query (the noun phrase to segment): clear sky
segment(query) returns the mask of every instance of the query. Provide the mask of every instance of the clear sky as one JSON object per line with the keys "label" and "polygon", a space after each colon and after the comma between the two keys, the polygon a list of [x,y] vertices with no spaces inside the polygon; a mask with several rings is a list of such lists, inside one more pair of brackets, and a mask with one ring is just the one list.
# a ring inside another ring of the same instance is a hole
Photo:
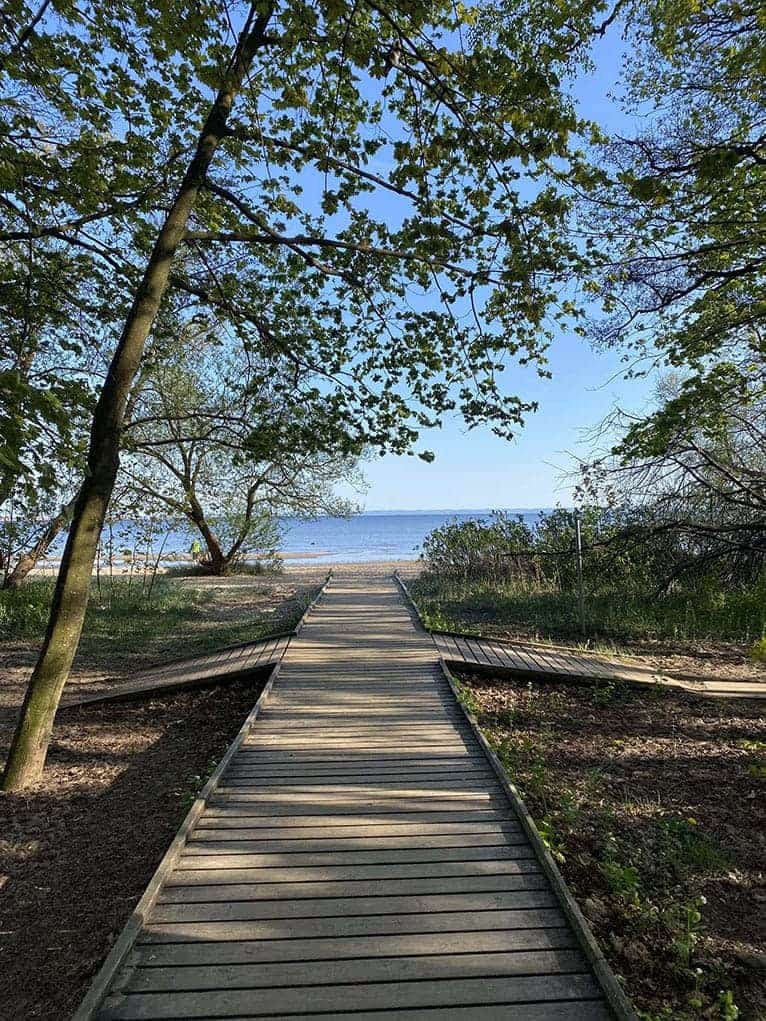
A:
{"label": "clear sky", "polygon": [[[635,409],[644,406],[652,395],[652,380],[626,381],[622,377],[621,351],[595,351],[585,339],[561,336],[548,353],[552,380],[542,380],[531,371],[509,366],[505,373],[508,390],[540,405],[511,443],[493,436],[488,428],[467,432],[461,422],[453,419],[443,429],[425,434],[419,448],[433,449],[437,460],[430,465],[414,457],[385,456],[363,466],[370,488],[361,500],[368,510],[477,509],[512,507],[540,508],[571,504],[572,483],[563,477],[572,465],[571,453],[587,454],[591,444],[587,435],[608,413],[616,403]],[[579,78],[574,88],[581,113],[613,131],[632,127],[611,94],[617,89],[621,51],[619,30],[606,37],[595,52],[596,70]]]}
{"label": "clear sky", "polygon": [[423,446],[436,452],[436,461],[430,465],[414,457],[385,456],[367,463],[363,469],[370,487],[362,501],[368,510],[514,508],[540,508],[571,504],[571,481],[561,478],[572,465],[571,453],[586,454],[592,443],[586,433],[603,419],[616,402],[632,408],[642,407],[652,390],[650,381],[623,381],[618,352],[594,352],[583,339],[562,337],[549,354],[553,379],[543,381],[528,372],[506,370],[508,384],[517,383],[516,391],[539,402],[539,411],[529,418],[512,443],[493,436],[488,428],[467,432],[461,422],[453,419],[444,429],[424,435]]}

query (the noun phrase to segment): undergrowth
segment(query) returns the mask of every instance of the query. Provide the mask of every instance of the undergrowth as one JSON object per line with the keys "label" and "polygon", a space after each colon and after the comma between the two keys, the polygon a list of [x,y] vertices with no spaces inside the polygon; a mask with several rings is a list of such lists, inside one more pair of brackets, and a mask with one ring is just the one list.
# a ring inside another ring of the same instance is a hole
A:
{"label": "undergrowth", "polygon": [[[160,658],[167,652],[180,655],[192,655],[223,646],[265,637],[272,633],[291,630],[315,594],[314,590],[301,593],[283,604],[266,620],[249,613],[245,604],[241,613],[218,616],[215,612],[215,589],[187,584],[171,578],[157,577],[150,594],[139,583],[122,578],[102,581],[100,588],[93,580],[80,649],[80,656],[102,655],[105,649],[139,650]],[[48,619],[54,583],[52,579],[30,579],[18,590],[0,590],[0,641],[41,641]]]}
{"label": "undergrowth", "polygon": [[[667,695],[627,692],[619,686],[579,689],[575,697],[583,706],[573,710],[572,694],[559,689],[506,684],[493,689],[489,699],[483,693],[488,682],[467,676],[460,679],[461,696],[477,716],[491,744],[528,805],[544,842],[569,881],[616,971],[627,976],[627,989],[635,997],[641,1021],[734,1021],[739,1017],[729,964],[717,956],[706,936],[704,887],[736,866],[727,848],[692,815],[673,810],[659,790],[640,793],[640,782],[624,787],[620,772],[610,773],[610,753],[636,755],[630,724],[624,737],[605,738],[601,754],[592,743],[580,759],[577,741],[569,747],[570,724],[565,721],[576,713],[570,728],[575,732],[596,714],[610,713],[610,733],[619,733],[620,714],[637,710],[641,698],[643,719]],[[759,763],[762,741],[739,741],[740,748]],[[738,767],[747,770],[747,758]]]}
{"label": "undergrowth", "polygon": [[[661,596],[621,588],[586,594],[586,635],[592,641],[614,643],[629,640],[692,640],[707,639],[749,644],[760,640],[766,622],[763,585],[755,585],[750,589],[723,591],[720,587],[701,585]],[[425,573],[410,583],[411,590],[429,626],[436,629],[480,632],[496,628],[518,629],[533,637],[582,640],[576,593],[534,587],[526,583],[498,580],[461,580]]]}

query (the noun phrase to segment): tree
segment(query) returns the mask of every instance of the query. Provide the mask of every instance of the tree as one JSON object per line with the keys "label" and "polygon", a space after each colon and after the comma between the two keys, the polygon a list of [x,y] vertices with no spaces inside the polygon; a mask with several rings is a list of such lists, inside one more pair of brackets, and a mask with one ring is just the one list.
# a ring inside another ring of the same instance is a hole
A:
{"label": "tree", "polygon": [[[599,193],[593,210],[598,219],[597,231],[610,250],[611,258],[601,284],[608,316],[598,324],[596,334],[605,343],[628,345],[634,356],[649,358],[649,363],[678,371],[690,379],[687,396],[695,389],[708,394],[718,378],[726,401],[733,373],[743,370],[740,386],[751,390],[755,380],[747,366],[763,360],[766,312],[763,296],[766,268],[766,102],[761,80],[766,51],[760,4],[709,0],[702,4],[656,2],[624,6],[634,57],[626,63],[628,104],[641,111],[645,129],[633,137],[614,140],[604,149],[611,168],[611,185]],[[718,375],[714,366],[725,361],[729,367]]]}
{"label": "tree", "polygon": [[658,367],[663,374],[657,401],[649,412],[635,415],[618,410],[608,422],[611,451],[586,467],[586,484],[602,492],[611,488],[613,499],[637,502],[651,513],[642,530],[648,541],[675,530],[682,553],[669,568],[669,578],[715,566],[731,580],[762,570],[766,540],[763,413],[766,409],[766,304],[763,299],[766,264],[766,102],[761,79],[766,50],[760,4],[709,0],[702,4],[671,3],[627,4],[623,7],[633,56],[625,66],[628,104],[642,113],[642,133],[611,141],[605,148],[612,182],[594,198],[592,225],[605,243],[610,257],[601,283],[607,316],[596,324],[595,335],[602,342],[627,347],[632,373]]}
{"label": "tree", "polygon": [[[569,142],[580,126],[554,75],[541,74],[528,48],[518,55],[508,48],[509,28],[467,39],[474,13],[453,3],[286,2],[235,7],[164,5],[161,19],[138,3],[88,9],[73,36],[41,21],[4,63],[19,81],[66,57],[50,75],[60,81],[82,39],[87,43],[76,73],[87,78],[70,107],[100,130],[77,133],[76,155],[99,166],[83,197],[71,185],[59,201],[78,207],[62,232],[59,208],[23,212],[15,240],[54,235],[67,245],[85,245],[119,294],[112,305],[126,315],[93,417],[86,477],[81,487],[52,605],[51,620],[6,767],[5,787],[20,787],[40,777],[54,714],[82,628],[92,562],[116,474],[125,410],[148,337],[165,310],[224,319],[259,356],[280,363],[279,381],[297,372],[301,385],[284,384],[283,397],[293,408],[322,408],[333,449],[349,453],[366,444],[380,450],[409,451],[421,429],[457,409],[471,426],[486,422],[508,435],[532,405],[499,386],[506,356],[541,362],[554,325],[576,314],[570,301],[558,302],[558,285],[583,263],[579,248],[566,234],[570,184],[588,188],[594,177]],[[32,160],[49,177],[65,177],[56,149],[50,161],[37,149]],[[216,94],[196,142],[191,142],[208,87]],[[114,244],[127,234],[132,262],[126,269]],[[569,59],[550,48],[548,66]],[[238,26],[232,52],[228,24]]]}
{"label": "tree", "polygon": [[639,521],[626,531],[623,540],[657,547],[663,536],[675,536],[675,553],[665,558],[663,588],[683,577],[715,572],[719,579],[733,585],[752,582],[766,566],[766,364],[721,365],[702,375],[664,379],[655,411],[649,417],[617,411],[609,424],[620,438],[609,453],[583,466],[584,487],[590,496],[606,496],[612,504],[632,505],[643,510]]}
{"label": "tree", "polygon": [[3,588],[17,588],[68,524],[73,508],[72,478],[83,471],[87,416],[91,413],[95,354],[92,343],[70,344],[67,339],[70,327],[69,306],[73,296],[67,288],[79,288],[79,297],[85,299],[88,287],[66,252],[53,252],[47,244],[38,249],[29,244],[22,246],[4,245],[6,258],[0,268],[0,326],[4,340],[0,358],[0,539]]}
{"label": "tree", "polygon": [[195,151],[154,244],[132,303],[94,413],[88,455],[88,473],[80,488],[53,599],[51,617],[38,662],[32,676],[5,769],[4,784],[7,790],[26,785],[41,776],[56,710],[79,641],[99,536],[117,473],[120,439],[125,409],[149,332],[157,315],[168,281],[173,258],[186,230],[189,218],[214,154],[221,141],[235,97],[251,65],[257,50],[267,44],[266,29],[272,11],[262,14],[251,8],[239,33],[235,47],[200,136]]}
{"label": "tree", "polygon": [[213,575],[225,574],[249,552],[271,553],[278,542],[277,516],[345,515],[353,511],[350,503],[333,495],[336,482],[355,481],[353,459],[317,449],[313,437],[324,423],[303,420],[304,440],[297,435],[296,409],[284,404],[270,367],[245,358],[237,345],[198,332],[191,342],[182,335],[143,375],[125,432],[126,455],[122,459],[122,472],[134,493],[136,508],[155,505],[182,519],[201,535],[208,553],[204,565]]}
{"label": "tree", "polygon": [[[56,509],[51,509],[50,516],[42,521],[36,518],[29,504],[21,500],[14,500],[13,493],[4,506],[11,511],[0,524],[0,567],[2,571],[2,581],[0,585],[3,589],[18,589],[41,558],[46,555],[56,540],[69,525],[74,508],[74,497]],[[34,512],[39,511],[43,505],[41,499],[34,502]]]}

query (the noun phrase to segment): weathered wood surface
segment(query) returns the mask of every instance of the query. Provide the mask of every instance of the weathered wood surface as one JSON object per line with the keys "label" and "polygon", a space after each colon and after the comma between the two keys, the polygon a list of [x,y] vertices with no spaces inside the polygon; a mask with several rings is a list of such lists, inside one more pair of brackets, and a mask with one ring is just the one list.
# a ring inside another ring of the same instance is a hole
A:
{"label": "weathered wood surface", "polygon": [[209,653],[138,671],[127,681],[112,683],[98,692],[85,695],[67,695],[62,701],[59,711],[106,701],[127,701],[137,698],[199,688],[241,678],[281,660],[290,642],[290,634],[232,646]]}
{"label": "weathered wood surface", "polygon": [[417,604],[409,591],[406,580],[396,572],[395,577],[419,624],[431,636],[439,654],[447,664],[457,668],[466,665],[488,672],[505,672],[523,677],[527,675],[550,679],[571,679],[595,682],[606,680],[625,682],[634,685],[657,685],[684,690],[707,697],[766,699],[766,680],[740,680],[724,677],[707,677],[678,673],[671,676],[635,659],[625,656],[610,655],[554,645],[468,635],[428,628]]}
{"label": "weathered wood surface", "polygon": [[415,1021],[462,1021],[499,1018],[527,1021],[603,1021],[614,1016],[538,855],[525,835],[506,794],[444,678],[430,637],[415,629],[398,590],[390,579],[336,580],[285,656],[268,702],[231,757],[175,859],[163,873],[160,888],[102,1003],[79,1019],[286,1018],[411,1019]]}
{"label": "weathered wood surface", "polygon": [[445,661],[457,667],[464,664],[487,670],[499,670],[521,675],[528,674],[540,677],[579,679],[595,681],[614,680],[641,685],[660,685],[684,690],[710,697],[766,699],[766,681],[742,681],[724,678],[698,678],[671,676],[623,658],[576,651],[562,648],[474,637],[466,638],[435,631],[432,636],[436,648]]}

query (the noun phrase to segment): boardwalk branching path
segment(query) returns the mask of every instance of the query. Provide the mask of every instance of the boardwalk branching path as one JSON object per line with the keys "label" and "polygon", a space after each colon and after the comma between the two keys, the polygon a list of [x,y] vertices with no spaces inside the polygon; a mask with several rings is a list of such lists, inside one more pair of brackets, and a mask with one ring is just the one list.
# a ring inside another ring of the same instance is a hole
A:
{"label": "boardwalk branching path", "polygon": [[[466,666],[493,673],[558,680],[614,681],[640,686],[659,686],[678,689],[713,698],[743,698],[766,699],[766,683],[761,680],[740,680],[723,677],[690,676],[682,674],[670,676],[644,663],[631,658],[547,644],[462,634],[432,629],[430,633],[439,655],[448,663],[458,668]],[[418,617],[423,618],[404,580],[399,576],[399,584]]]}
{"label": "boardwalk branching path", "polygon": [[298,638],[292,641],[265,709],[233,755],[177,857],[162,878],[156,898],[103,1003],[78,1015],[103,1019],[380,1017],[427,1019],[511,1018],[529,1021],[600,1021],[614,1016],[529,840],[440,670],[431,638],[415,629],[396,585],[389,579],[335,580]]}

